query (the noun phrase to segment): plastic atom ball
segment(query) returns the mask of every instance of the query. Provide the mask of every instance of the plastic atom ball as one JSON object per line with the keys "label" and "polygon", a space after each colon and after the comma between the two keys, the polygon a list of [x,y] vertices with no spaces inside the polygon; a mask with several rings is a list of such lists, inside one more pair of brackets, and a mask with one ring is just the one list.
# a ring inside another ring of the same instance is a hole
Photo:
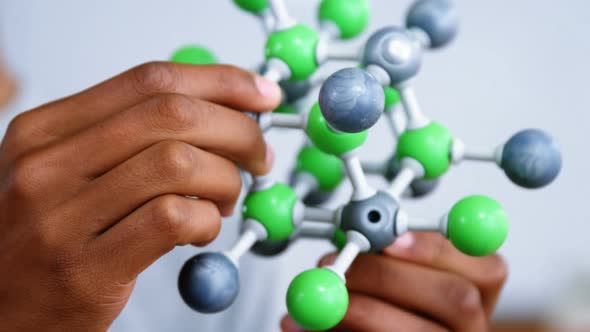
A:
{"label": "plastic atom ball", "polygon": [[433,122],[424,127],[405,131],[399,138],[396,155],[399,161],[405,158],[411,158],[417,160],[423,167],[425,172],[424,179],[433,179],[439,177],[447,171],[450,165],[450,152],[452,141],[452,137],[447,128],[435,122]]}
{"label": "plastic atom ball", "polygon": [[319,104],[316,103],[312,108],[308,116],[306,132],[312,143],[324,152],[338,156],[355,149],[361,146],[367,138],[368,131],[364,131],[357,133],[338,133],[332,130],[328,125],[320,110]]}
{"label": "plastic atom ball", "polygon": [[319,95],[319,103],[322,114],[331,127],[339,131],[349,133],[354,133],[369,129],[377,122],[383,112],[384,108],[385,98],[383,89],[375,77],[361,69],[353,68],[346,68],[338,71],[331,75],[322,85]]}
{"label": "plastic atom ball", "polygon": [[511,181],[520,186],[527,188],[539,188],[545,186],[553,181],[559,173],[561,168],[561,154],[554,140],[549,135],[542,131],[537,129],[528,129],[519,132],[511,137],[503,147],[501,163],[502,168]]}
{"label": "plastic atom ball", "polygon": [[319,21],[324,22],[326,21],[332,23],[337,26],[340,32],[340,38],[345,39],[354,38],[364,31],[368,24],[369,20],[369,0],[349,0],[345,1],[339,0],[324,0],[320,3],[319,12]]}
{"label": "plastic atom ball", "polygon": [[180,63],[199,65],[215,64],[217,62],[216,58],[212,52],[205,48],[197,45],[188,45],[177,50],[171,57],[170,61]]}
{"label": "plastic atom ball", "polygon": [[234,0],[234,3],[242,9],[251,13],[256,14],[260,13],[261,12],[269,7],[268,2],[267,0]]}
{"label": "plastic atom ball", "polygon": [[231,260],[226,256],[220,253],[202,253],[193,257],[186,262],[182,268],[179,275],[178,284],[179,291],[183,300],[188,306],[197,311],[204,313],[213,313],[222,311],[230,306],[234,301],[239,291],[239,276],[237,268]]}
{"label": "plastic atom ball", "polygon": [[454,205],[448,215],[448,236],[455,247],[467,255],[476,256],[484,256],[492,254],[498,250],[505,240],[507,236],[509,226],[507,217],[505,212],[498,202],[486,196],[478,195],[473,195],[462,199]]}
{"label": "plastic atom ball", "polygon": [[459,21],[456,9],[450,0],[420,0],[415,2],[409,10],[406,19],[406,27],[411,28],[417,28],[425,32],[428,36],[431,48],[439,48],[445,46],[454,39],[458,31]]}
{"label": "plastic atom ball", "polygon": [[268,234],[268,240],[273,241],[280,241],[288,239],[295,230],[295,225],[293,219],[293,210],[294,206],[297,201],[297,197],[292,188],[284,184],[277,183],[271,187],[260,191],[249,193],[244,202],[243,220],[254,219],[264,226]]}
{"label": "plastic atom ball", "polygon": [[265,47],[265,51],[266,61],[275,58],[283,61],[289,68],[291,72],[290,81],[298,81],[307,79],[317,70],[318,66],[316,59],[316,50],[319,39],[318,33],[306,25],[298,24],[287,29],[274,32],[269,35]]}
{"label": "plastic atom ball", "polygon": [[343,162],[338,158],[332,155],[324,153],[319,149],[313,146],[305,146],[299,153],[297,157],[296,172],[305,172],[313,176],[316,180],[319,186],[319,190],[325,192],[332,192],[341,183],[344,178],[344,169]]}
{"label": "plastic atom ball", "polygon": [[317,268],[301,272],[291,283],[287,292],[287,306],[290,317],[299,325],[306,330],[317,331],[330,329],[339,323],[346,313],[348,306],[348,292],[342,279],[334,272],[325,268]]}

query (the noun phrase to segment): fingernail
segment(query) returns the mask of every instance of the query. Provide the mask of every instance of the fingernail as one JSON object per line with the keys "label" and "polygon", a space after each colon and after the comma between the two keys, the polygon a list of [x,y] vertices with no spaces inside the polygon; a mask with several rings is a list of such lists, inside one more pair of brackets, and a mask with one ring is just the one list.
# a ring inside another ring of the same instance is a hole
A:
{"label": "fingernail", "polygon": [[267,143],[266,146],[266,150],[265,163],[269,168],[269,170],[272,166],[273,165],[275,156],[274,153],[272,146]]}
{"label": "fingernail", "polygon": [[415,243],[415,238],[414,234],[410,233],[405,233],[405,234],[398,238],[397,238],[393,244],[392,249],[396,252],[402,252],[407,250],[411,248]]}
{"label": "fingernail", "polygon": [[261,76],[255,76],[255,83],[260,94],[265,97],[269,99],[279,99],[281,92],[280,87],[276,83],[269,80]]}
{"label": "fingernail", "polygon": [[304,329],[302,328],[296,323],[288,316],[286,316],[283,321],[283,326],[284,332],[304,332]]}

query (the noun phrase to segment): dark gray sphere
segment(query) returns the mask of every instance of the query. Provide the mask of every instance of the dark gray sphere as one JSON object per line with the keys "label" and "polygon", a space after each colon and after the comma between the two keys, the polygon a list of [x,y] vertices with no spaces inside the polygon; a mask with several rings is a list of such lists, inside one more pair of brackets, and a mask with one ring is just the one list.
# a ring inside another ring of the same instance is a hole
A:
{"label": "dark gray sphere", "polygon": [[307,95],[311,90],[312,86],[309,80],[305,80],[301,81],[284,81],[278,82],[283,91],[285,95],[285,99],[287,103],[292,103],[296,102]]}
{"label": "dark gray sphere", "polygon": [[411,28],[417,28],[423,31],[428,35],[430,42],[430,48],[436,48],[441,47],[446,45],[454,39],[458,31],[459,21],[458,15],[455,7],[451,0],[417,0],[410,8],[406,17],[406,27]]}
{"label": "dark gray sphere", "polygon": [[555,142],[548,134],[541,130],[535,129],[526,129],[515,134],[505,143],[502,153],[501,166],[511,181],[520,186],[527,188],[540,188],[550,183],[556,178],[560,171],[562,162],[561,158],[561,154]]}
{"label": "dark gray sphere", "polygon": [[[441,178],[436,178],[434,179],[416,179],[411,182],[410,187],[411,197],[418,198],[423,197],[431,193],[438,187]],[[392,181],[397,174],[399,173],[400,169],[400,163],[395,155],[388,161],[387,168],[385,173],[385,177],[388,181]]]}
{"label": "dark gray sphere", "polygon": [[395,239],[395,220],[400,205],[389,195],[380,191],[373,196],[367,199],[360,201],[351,201],[342,209],[341,228],[344,232],[351,230],[355,230],[362,234],[369,240],[371,246],[370,251],[379,251],[392,244]]}
{"label": "dark gray sphere", "polygon": [[179,274],[178,285],[179,291],[183,300],[188,306],[197,311],[204,313],[213,313],[223,311],[231,305],[237,296],[239,289],[239,276],[237,268],[231,260],[225,254],[209,252],[207,253],[201,253],[189,259],[183,266]]}
{"label": "dark gray sphere", "polygon": [[288,239],[281,241],[272,241],[268,240],[256,242],[251,250],[254,254],[267,257],[271,256],[275,256],[280,254],[284,252],[289,246],[291,241]]}
{"label": "dark gray sphere", "polygon": [[363,131],[373,126],[383,113],[385,98],[383,89],[375,77],[361,69],[355,68],[346,68],[338,71],[331,75],[322,85],[319,95],[319,102],[321,111],[324,117],[331,127],[341,132],[354,133]]}
{"label": "dark gray sphere", "polygon": [[374,65],[381,67],[388,73],[392,85],[396,85],[405,81],[415,76],[420,69],[422,53],[421,47],[405,28],[391,26],[383,28],[375,32],[369,39],[365,45],[362,62],[363,66]]}

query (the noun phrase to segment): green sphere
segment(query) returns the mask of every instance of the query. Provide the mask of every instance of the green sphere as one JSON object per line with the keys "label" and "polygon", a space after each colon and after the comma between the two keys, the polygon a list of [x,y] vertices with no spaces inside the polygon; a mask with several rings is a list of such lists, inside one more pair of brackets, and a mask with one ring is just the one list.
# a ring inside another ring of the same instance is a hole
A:
{"label": "green sphere", "polygon": [[316,59],[316,49],[319,38],[318,33],[308,26],[302,24],[298,24],[289,28],[271,33],[268,38],[265,47],[265,55],[267,60],[274,58],[282,60],[289,68],[291,72],[290,81],[298,81],[307,79],[317,70],[318,66]]}
{"label": "green sphere", "polygon": [[257,14],[266,9],[269,7],[268,4],[267,0],[234,0],[234,3],[242,9],[251,13],[256,14]]}
{"label": "green sphere", "polygon": [[332,155],[323,152],[315,146],[305,146],[299,153],[297,157],[296,171],[305,172],[313,176],[319,184],[319,188],[321,191],[328,192],[333,191],[342,181],[344,177],[344,171],[343,162],[338,158]]}
{"label": "green sphere", "polygon": [[447,171],[450,165],[450,154],[452,141],[452,137],[447,128],[435,122],[433,122],[424,127],[405,131],[399,138],[396,155],[399,161],[405,158],[412,158],[419,162],[423,167],[425,171],[424,179],[433,179],[439,177]]}
{"label": "green sphere", "polygon": [[261,223],[265,228],[268,234],[267,240],[274,241],[279,241],[288,239],[295,229],[293,218],[293,210],[294,206],[297,201],[297,197],[292,188],[284,184],[277,183],[271,187],[260,191],[249,193],[244,201],[243,210],[243,219],[253,219]]}
{"label": "green sphere", "polygon": [[216,58],[212,52],[205,48],[197,45],[188,45],[181,48],[174,52],[170,59],[172,62],[188,64],[201,65],[213,64],[217,63]]}
{"label": "green sphere", "polygon": [[323,268],[317,268],[301,272],[291,283],[287,292],[287,306],[289,314],[294,321],[304,329],[313,331],[326,330],[332,328],[340,322],[346,313],[348,306],[348,292],[344,283],[337,274],[330,270]]}
{"label": "green sphere", "polygon": [[508,220],[505,212],[498,202],[486,196],[478,195],[472,195],[464,198],[454,205],[448,215],[448,228],[447,230],[449,238],[455,247],[467,255],[476,256],[483,256],[492,254],[497,251],[507,237],[508,231]]}
{"label": "green sphere", "polygon": [[284,104],[282,104],[278,106],[273,112],[277,113],[286,114],[297,114],[297,112],[294,107]]}
{"label": "green sphere", "polygon": [[391,87],[387,86],[389,87],[384,87],[385,101],[385,109],[384,107],[385,112],[387,112],[391,110],[393,106],[397,105],[400,101],[400,97],[399,92],[395,89]]}
{"label": "green sphere", "polygon": [[339,250],[343,249],[347,242],[347,238],[345,233],[339,228],[337,229],[336,229],[331,239],[332,244]]}
{"label": "green sphere", "polygon": [[328,21],[336,25],[340,31],[340,38],[345,39],[350,39],[362,33],[367,26],[369,21],[369,0],[323,0],[320,5],[319,12],[319,21]]}
{"label": "green sphere", "polygon": [[338,156],[355,149],[362,145],[366,139],[368,134],[368,130],[363,131],[356,133],[338,133],[329,128],[327,123],[322,114],[318,102],[312,108],[308,116],[306,132],[313,144],[325,153],[336,155]]}

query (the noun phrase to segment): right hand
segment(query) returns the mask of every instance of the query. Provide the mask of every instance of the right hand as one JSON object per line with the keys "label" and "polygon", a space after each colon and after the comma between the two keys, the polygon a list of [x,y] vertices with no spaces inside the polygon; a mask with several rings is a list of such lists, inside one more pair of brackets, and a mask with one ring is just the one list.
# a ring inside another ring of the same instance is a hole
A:
{"label": "right hand", "polygon": [[0,278],[0,330],[13,331],[27,330],[92,331],[106,330],[126,304],[139,273],[177,245],[192,244],[203,245],[214,239],[219,232],[221,216],[230,215],[241,189],[241,177],[234,163],[256,175],[268,173],[273,158],[255,121],[237,110],[264,111],[273,109],[280,101],[280,90],[278,86],[246,71],[225,65],[196,66],[166,63],[149,63],[130,70],[112,79],[73,96],[45,105],[20,115],[11,122],[0,149]]}

